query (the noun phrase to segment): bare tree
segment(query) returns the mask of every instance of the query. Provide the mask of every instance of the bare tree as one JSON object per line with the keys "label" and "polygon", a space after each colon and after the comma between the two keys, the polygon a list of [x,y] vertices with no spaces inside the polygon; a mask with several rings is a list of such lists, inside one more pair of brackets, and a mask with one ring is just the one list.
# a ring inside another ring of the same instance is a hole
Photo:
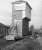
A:
{"label": "bare tree", "polygon": [[32,24],[29,29],[30,35],[34,36],[34,26]]}
{"label": "bare tree", "polygon": [[33,31],[34,30],[34,26],[32,24],[30,27],[30,31]]}

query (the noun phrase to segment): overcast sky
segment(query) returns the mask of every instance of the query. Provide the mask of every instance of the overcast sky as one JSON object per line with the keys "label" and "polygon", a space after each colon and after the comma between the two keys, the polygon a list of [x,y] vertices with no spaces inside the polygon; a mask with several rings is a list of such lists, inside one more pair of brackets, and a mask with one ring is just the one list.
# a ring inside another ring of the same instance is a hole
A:
{"label": "overcast sky", "polygon": [[[26,0],[29,1],[30,4],[32,8],[31,20],[30,25],[32,25],[32,24],[36,27],[34,28],[39,28],[42,24],[42,0]],[[11,2],[15,0],[0,0],[0,22],[2,22],[7,25],[9,25],[11,22],[12,11],[12,7]]]}
{"label": "overcast sky", "polygon": [[36,28],[40,28],[41,25],[42,27],[42,0],[30,0],[30,1],[32,8],[31,20],[31,22],[35,27]]}

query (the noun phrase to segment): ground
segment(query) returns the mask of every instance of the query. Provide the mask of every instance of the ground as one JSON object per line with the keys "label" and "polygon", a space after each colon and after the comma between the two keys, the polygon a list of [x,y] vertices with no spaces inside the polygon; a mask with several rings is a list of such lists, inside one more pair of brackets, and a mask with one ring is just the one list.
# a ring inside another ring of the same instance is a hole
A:
{"label": "ground", "polygon": [[36,40],[40,43],[40,50],[42,50],[42,37],[40,37]]}
{"label": "ground", "polygon": [[[35,50],[33,48],[38,48],[36,50],[42,50],[42,37],[39,37],[39,38],[35,40],[31,38],[27,37],[25,37],[25,38],[19,41],[15,42],[15,41],[3,42],[3,45],[1,41],[0,40],[0,45],[1,47],[4,46],[2,49],[3,50]],[[41,47],[41,48],[40,49],[40,47]]]}

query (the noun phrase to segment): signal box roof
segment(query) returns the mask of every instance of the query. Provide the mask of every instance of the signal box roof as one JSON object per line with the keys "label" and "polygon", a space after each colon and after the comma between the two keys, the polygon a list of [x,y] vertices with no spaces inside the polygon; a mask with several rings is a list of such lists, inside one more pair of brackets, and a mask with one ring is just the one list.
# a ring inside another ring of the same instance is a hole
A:
{"label": "signal box roof", "polygon": [[15,1],[17,2],[12,2],[12,4],[16,4],[25,3],[31,8],[29,9],[32,9],[30,5],[27,1]]}

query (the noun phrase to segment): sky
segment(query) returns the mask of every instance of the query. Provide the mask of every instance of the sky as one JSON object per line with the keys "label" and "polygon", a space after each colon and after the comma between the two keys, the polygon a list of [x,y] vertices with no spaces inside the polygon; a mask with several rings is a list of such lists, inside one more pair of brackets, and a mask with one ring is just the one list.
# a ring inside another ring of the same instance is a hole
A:
{"label": "sky", "polygon": [[[31,14],[31,18],[30,25],[34,25],[35,28],[40,28],[41,25],[42,27],[42,0],[27,0],[25,1],[29,2],[30,6],[31,4],[32,9]],[[7,25],[11,24],[12,16],[12,4],[11,3],[16,0],[0,0],[0,22],[1,22]]]}
{"label": "sky", "polygon": [[41,25],[42,27],[42,0],[30,0],[30,1],[32,8],[31,19],[30,25],[31,24],[32,24],[36,27],[34,28],[40,28]]}

